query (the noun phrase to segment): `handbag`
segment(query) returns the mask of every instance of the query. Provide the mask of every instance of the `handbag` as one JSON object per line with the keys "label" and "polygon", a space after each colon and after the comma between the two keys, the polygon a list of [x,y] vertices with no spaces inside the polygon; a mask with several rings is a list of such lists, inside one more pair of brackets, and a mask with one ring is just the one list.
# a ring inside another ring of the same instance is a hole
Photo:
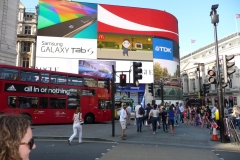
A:
{"label": "handbag", "polygon": [[151,112],[149,116],[152,117],[153,117],[153,112]]}
{"label": "handbag", "polygon": [[80,118],[80,114],[81,114],[79,111],[79,117],[80,125],[84,124],[84,121]]}

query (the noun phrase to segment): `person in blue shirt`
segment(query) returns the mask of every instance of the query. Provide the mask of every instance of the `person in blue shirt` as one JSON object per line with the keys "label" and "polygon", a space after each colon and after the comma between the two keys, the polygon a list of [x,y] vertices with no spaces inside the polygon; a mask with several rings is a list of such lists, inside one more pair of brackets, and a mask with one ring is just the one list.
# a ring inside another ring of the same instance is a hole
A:
{"label": "person in blue shirt", "polygon": [[169,109],[168,113],[167,111],[168,115],[167,113],[168,118],[168,122],[172,136],[174,135],[174,118],[176,115],[175,111],[174,111],[172,106],[170,106]]}

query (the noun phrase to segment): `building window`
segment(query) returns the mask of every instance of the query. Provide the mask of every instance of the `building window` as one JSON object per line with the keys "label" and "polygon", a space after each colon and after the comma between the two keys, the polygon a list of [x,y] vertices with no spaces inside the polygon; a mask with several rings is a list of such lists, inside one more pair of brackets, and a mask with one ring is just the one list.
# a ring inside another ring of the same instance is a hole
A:
{"label": "building window", "polygon": [[31,26],[25,26],[25,34],[30,35],[31,33]]}
{"label": "building window", "polygon": [[29,67],[29,58],[23,58],[22,61],[22,67],[30,68]]}
{"label": "building window", "polygon": [[31,44],[30,42],[24,42],[23,51],[26,52],[30,52],[30,48]]}
{"label": "building window", "polygon": [[25,15],[25,20],[32,20],[33,16],[28,14]]}

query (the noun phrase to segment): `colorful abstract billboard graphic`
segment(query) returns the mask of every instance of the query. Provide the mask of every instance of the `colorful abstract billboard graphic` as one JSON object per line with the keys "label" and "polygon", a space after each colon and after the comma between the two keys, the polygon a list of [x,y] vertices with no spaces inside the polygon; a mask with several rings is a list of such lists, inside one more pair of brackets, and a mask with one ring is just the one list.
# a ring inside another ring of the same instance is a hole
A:
{"label": "colorful abstract billboard graphic", "polygon": [[97,4],[84,3],[76,2],[71,2],[63,0],[39,0],[38,27],[38,36],[48,36],[61,37],[84,38],[92,38],[97,39]]}

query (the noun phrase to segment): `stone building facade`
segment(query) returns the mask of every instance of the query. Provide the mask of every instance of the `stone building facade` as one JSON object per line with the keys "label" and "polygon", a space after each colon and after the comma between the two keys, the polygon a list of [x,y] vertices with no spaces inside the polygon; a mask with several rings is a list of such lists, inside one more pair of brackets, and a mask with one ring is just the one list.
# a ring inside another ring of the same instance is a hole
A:
{"label": "stone building facade", "polygon": [[19,6],[18,18],[17,33],[17,42],[16,47],[17,53],[16,62],[16,66],[27,67],[27,68],[31,67],[35,67],[36,38],[37,26],[37,8],[35,9],[28,9],[28,11],[20,1]]}
{"label": "stone building facade", "polygon": [[[203,84],[207,84],[209,76],[207,71],[211,69],[216,70],[216,60],[215,43],[212,43],[199,49],[181,58],[180,62],[181,64],[180,71],[181,69],[181,75],[183,94],[183,98],[198,98],[198,93]],[[234,59],[231,61],[235,61],[235,66],[232,67],[237,71],[230,76],[231,81],[226,85],[228,85],[224,90],[224,102],[227,106],[231,106],[235,104],[240,106],[240,62],[240,33],[234,33],[230,35],[218,40],[218,47],[220,63],[220,72],[223,72],[222,59],[223,55],[235,55]],[[210,88],[210,92],[206,96],[205,100],[206,104],[210,105],[214,105],[218,101],[217,90],[217,85],[211,83]]]}
{"label": "stone building facade", "polygon": [[0,3],[0,64],[2,64],[15,65],[16,61],[16,57],[17,53],[16,51],[17,33],[18,10],[19,6],[19,0],[1,0]]}

